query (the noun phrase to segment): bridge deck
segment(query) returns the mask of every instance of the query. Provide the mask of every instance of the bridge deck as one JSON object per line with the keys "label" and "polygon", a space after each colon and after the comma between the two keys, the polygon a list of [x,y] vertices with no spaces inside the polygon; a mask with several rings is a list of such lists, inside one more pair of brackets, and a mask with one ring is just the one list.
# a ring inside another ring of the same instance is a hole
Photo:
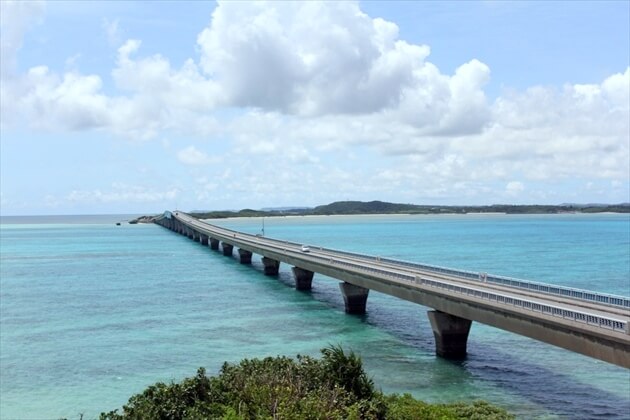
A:
{"label": "bridge deck", "polygon": [[457,270],[445,270],[441,272],[431,269],[424,269],[422,265],[397,261],[376,256],[369,256],[328,249],[311,245],[308,253],[302,252],[301,244],[239,232],[219,227],[193,218],[185,213],[178,212],[171,215],[176,220],[199,233],[257,254],[366,288],[395,296],[430,307],[460,317],[498,327],[630,368],[630,309],[623,306],[629,299],[615,296],[609,301],[622,303],[615,304],[590,301],[488,282],[483,274],[476,278],[465,271],[465,276],[459,275]]}

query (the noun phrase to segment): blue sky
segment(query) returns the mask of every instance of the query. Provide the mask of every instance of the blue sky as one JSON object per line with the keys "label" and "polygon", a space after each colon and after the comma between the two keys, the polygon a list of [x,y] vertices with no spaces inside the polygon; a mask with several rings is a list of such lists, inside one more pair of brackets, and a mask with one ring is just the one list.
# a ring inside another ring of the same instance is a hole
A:
{"label": "blue sky", "polygon": [[629,202],[630,38],[630,2],[298,2],[34,2],[1,0],[1,71],[0,208],[2,214],[156,213],[166,209],[229,209],[322,204],[339,200],[380,200],[426,204],[556,203],[569,202]]}

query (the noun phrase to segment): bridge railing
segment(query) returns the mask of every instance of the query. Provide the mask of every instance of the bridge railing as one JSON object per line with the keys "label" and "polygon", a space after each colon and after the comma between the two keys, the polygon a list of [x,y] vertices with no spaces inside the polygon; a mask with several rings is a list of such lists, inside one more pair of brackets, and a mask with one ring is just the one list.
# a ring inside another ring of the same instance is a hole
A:
{"label": "bridge railing", "polygon": [[570,310],[552,305],[548,305],[504,295],[485,291],[473,288],[455,285],[449,283],[418,277],[415,281],[420,284],[442,289],[449,291],[499,303],[518,307],[523,309],[566,319],[602,328],[626,333],[630,334],[629,324],[627,322],[612,318],[595,315],[577,311]]}
{"label": "bridge railing", "polygon": [[[464,286],[455,285],[450,283],[399,272],[389,269],[376,268],[362,264],[339,260],[334,258],[310,254],[309,257],[318,259],[336,266],[344,266],[360,272],[366,272],[412,283],[440,289],[481,299],[521,308],[529,311],[536,312],[601,328],[630,334],[630,323],[612,318],[600,316],[537,302]],[[479,280],[478,273],[414,263],[387,258],[376,257],[351,252],[322,248],[320,249],[356,257],[372,259],[378,261],[383,261],[416,268]],[[509,284],[518,288],[520,283],[524,283],[528,289],[530,284],[537,285],[550,286],[549,291],[542,289],[533,289],[546,293],[556,294],[554,289],[557,289],[557,293],[562,293],[567,290],[573,290],[590,294],[595,299],[600,294],[581,290],[524,281],[496,276],[487,276],[487,280],[493,279],[506,280],[519,283]],[[300,245],[300,244],[288,241],[270,238],[264,238],[280,245]],[[218,228],[229,233],[243,235],[240,232],[223,228]]]}
{"label": "bridge railing", "polygon": [[[441,266],[413,262],[385,257],[379,257],[371,255],[323,247],[319,247],[322,251],[332,252],[353,257],[385,262],[413,269],[418,269],[435,273],[450,275],[484,283],[489,283],[501,285],[575,299],[599,303],[622,308],[630,308],[630,298],[621,296],[550,284],[490,274],[450,268]],[[266,237],[262,237],[266,240],[299,247],[301,243]],[[241,232],[221,227],[220,229],[234,233],[242,234]]]}
{"label": "bridge railing", "polygon": [[509,277],[449,268],[440,266],[412,262],[384,257],[377,257],[370,255],[351,252],[328,248],[321,249],[360,258],[375,260],[440,274],[446,274],[484,283],[490,283],[535,291],[548,294],[594,302],[625,308],[630,308],[630,298],[621,296],[550,284],[525,280]]}
{"label": "bridge railing", "polygon": [[605,329],[622,332],[630,334],[629,323],[617,319],[571,310],[556,306],[544,304],[537,302],[482,290],[424,278],[393,271],[370,267],[360,264],[337,260],[333,258],[316,257],[323,260],[328,260],[332,265],[349,267],[358,270],[409,282],[424,285],[494,302],[517,307],[527,310],[574,321]]}
{"label": "bridge railing", "polygon": [[364,272],[368,272],[401,280],[404,280],[412,282],[415,280],[415,276],[402,273],[394,271],[370,267],[365,265],[353,263],[347,261],[343,261],[332,258],[320,257],[316,257],[322,260],[327,261],[336,266],[343,266],[353,268]]}

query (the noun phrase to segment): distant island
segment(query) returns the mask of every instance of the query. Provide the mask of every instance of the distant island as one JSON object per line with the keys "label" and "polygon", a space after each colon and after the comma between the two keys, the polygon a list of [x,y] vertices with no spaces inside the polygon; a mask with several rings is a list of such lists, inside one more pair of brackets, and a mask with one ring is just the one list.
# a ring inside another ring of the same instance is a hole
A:
{"label": "distant island", "polygon": [[[377,201],[364,202],[360,201],[340,201],[312,208],[306,207],[282,207],[257,210],[252,209],[209,211],[194,210],[187,213],[198,219],[214,219],[244,217],[268,217],[322,215],[363,215],[386,214],[416,215],[449,214],[490,214],[494,213],[507,214],[535,214],[594,213],[630,213],[630,203],[610,204],[570,204],[548,205],[516,205],[498,204],[483,206],[451,206],[406,204]],[[156,216],[142,216],[128,222],[131,224],[142,223],[152,223]]]}
{"label": "distant island", "polygon": [[406,204],[377,201],[364,202],[360,201],[340,201],[312,208],[298,207],[293,208],[289,207],[259,210],[249,209],[243,209],[239,211],[194,211],[189,214],[200,219],[209,219],[239,217],[268,217],[292,215],[296,216],[317,215],[348,215],[391,214],[457,214],[480,213],[531,214],[593,213],[611,212],[616,213],[630,213],[630,203],[612,204],[571,204],[549,205],[514,205],[498,204],[483,206],[451,206]]}

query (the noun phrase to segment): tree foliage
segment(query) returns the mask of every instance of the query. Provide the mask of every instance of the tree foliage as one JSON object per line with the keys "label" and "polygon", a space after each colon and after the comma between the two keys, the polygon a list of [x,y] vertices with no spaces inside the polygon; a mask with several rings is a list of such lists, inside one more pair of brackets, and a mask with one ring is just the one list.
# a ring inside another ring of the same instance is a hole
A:
{"label": "tree foliage", "polygon": [[155,419],[171,420],[184,419],[224,419],[234,420],[257,419],[382,419],[401,420],[425,418],[430,419],[462,419],[478,418],[505,419],[512,418],[503,410],[482,402],[470,404],[432,405],[416,400],[408,394],[386,396],[376,390],[373,382],[364,371],[360,357],[352,352],[346,353],[339,345],[322,349],[322,359],[298,355],[296,359],[281,357],[258,359],[245,359],[237,364],[224,364],[216,377],[207,377],[204,369],[200,368],[194,377],[185,379],[179,383],[157,383],[148,387],[142,393],[132,396],[122,409],[100,414],[100,420]]}

